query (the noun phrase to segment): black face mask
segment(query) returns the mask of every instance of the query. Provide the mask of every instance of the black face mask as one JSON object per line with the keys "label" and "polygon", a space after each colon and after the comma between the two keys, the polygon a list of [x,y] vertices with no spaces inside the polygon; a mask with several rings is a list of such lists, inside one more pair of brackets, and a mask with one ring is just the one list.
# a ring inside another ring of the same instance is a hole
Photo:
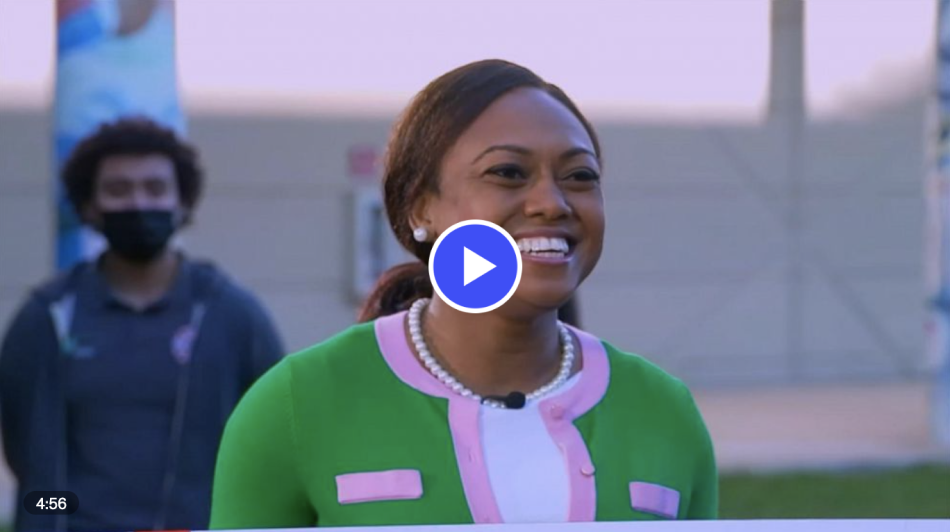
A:
{"label": "black face mask", "polygon": [[174,213],[170,210],[127,210],[119,211],[102,212],[102,232],[109,244],[111,250],[123,258],[135,262],[150,262],[160,255],[167,245],[176,228]]}

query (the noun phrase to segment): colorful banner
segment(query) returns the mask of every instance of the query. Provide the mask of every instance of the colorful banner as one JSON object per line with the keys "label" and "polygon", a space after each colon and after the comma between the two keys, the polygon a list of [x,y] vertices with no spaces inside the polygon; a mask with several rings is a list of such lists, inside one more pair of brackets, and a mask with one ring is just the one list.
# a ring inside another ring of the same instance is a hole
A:
{"label": "colorful banner", "polygon": [[[183,133],[185,122],[177,92],[174,37],[174,12],[172,0],[57,0],[57,53],[54,122],[56,168],[57,173],[77,143],[102,123],[126,115],[145,115]],[[101,239],[80,224],[57,179],[57,238],[56,261],[58,269],[64,269],[102,249]]]}
{"label": "colorful banner", "polygon": [[930,315],[928,327],[928,366],[933,370],[936,377],[932,399],[932,423],[934,438],[941,443],[950,445],[950,0],[940,0],[938,7],[937,28],[937,67],[936,141],[932,167],[926,189],[928,217],[928,228],[927,287],[930,294]]}

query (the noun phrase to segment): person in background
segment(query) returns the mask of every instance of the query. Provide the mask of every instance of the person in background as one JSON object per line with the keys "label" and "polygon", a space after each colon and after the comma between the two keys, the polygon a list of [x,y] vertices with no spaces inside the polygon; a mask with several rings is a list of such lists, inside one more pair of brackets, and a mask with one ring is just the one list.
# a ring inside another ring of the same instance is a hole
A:
{"label": "person in background", "polygon": [[[395,127],[387,153],[383,185],[388,217],[396,238],[419,259],[381,275],[360,315],[367,320],[279,363],[255,384],[237,407],[224,432],[215,476],[211,526],[216,529],[489,523],[540,523],[674,519],[711,519],[717,517],[718,479],[710,436],[687,386],[655,365],[558,320],[558,310],[571,299],[598,262],[604,242],[605,222],[601,152],[595,131],[567,95],[526,68],[498,59],[471,63],[438,77],[417,95]],[[435,241],[453,224],[470,219],[488,220],[502,227],[519,243],[524,267],[519,286],[505,305],[477,315],[458,311],[433,293],[427,265]]]}
{"label": "person in background", "polygon": [[223,427],[236,403],[255,380],[285,353],[272,321],[256,298],[209,263],[195,261],[169,245],[173,235],[192,220],[204,184],[197,151],[171,131],[146,118],[132,117],[105,124],[78,145],[61,172],[66,192],[81,219],[103,235],[108,247],[95,261],[81,263],[33,291],[11,322],[0,349],[0,417],[5,456],[19,483],[18,502],[31,491],[69,490],[78,496],[79,510],[68,516],[30,515],[18,503],[15,530],[128,530],[208,528],[213,467]]}

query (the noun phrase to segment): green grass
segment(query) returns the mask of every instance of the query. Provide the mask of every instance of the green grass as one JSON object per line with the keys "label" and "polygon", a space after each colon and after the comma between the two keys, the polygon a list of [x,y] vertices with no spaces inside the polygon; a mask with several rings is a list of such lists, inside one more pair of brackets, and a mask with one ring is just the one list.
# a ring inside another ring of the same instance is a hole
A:
{"label": "green grass", "polygon": [[798,473],[767,475],[723,475],[720,486],[720,519],[755,519],[766,518],[783,519],[806,518],[950,518],[950,466],[927,466],[906,469],[863,471],[848,471],[837,473]]}

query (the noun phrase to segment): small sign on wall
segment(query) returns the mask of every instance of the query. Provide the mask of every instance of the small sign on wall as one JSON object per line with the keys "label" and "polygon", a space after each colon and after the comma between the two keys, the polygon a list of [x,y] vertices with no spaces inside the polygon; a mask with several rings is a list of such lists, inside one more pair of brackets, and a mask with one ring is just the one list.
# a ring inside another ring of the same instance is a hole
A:
{"label": "small sign on wall", "polygon": [[388,221],[382,196],[380,177],[381,173],[381,149],[368,145],[352,146],[348,152],[348,172],[352,187],[352,215],[351,219],[352,235],[352,293],[357,303],[361,303],[369,294],[379,277],[389,268],[412,259],[411,255],[401,247],[393,234]]}
{"label": "small sign on wall", "polygon": [[350,180],[353,184],[368,185],[379,185],[382,173],[382,152],[377,146],[370,144],[360,144],[351,146],[347,152],[347,173]]}

